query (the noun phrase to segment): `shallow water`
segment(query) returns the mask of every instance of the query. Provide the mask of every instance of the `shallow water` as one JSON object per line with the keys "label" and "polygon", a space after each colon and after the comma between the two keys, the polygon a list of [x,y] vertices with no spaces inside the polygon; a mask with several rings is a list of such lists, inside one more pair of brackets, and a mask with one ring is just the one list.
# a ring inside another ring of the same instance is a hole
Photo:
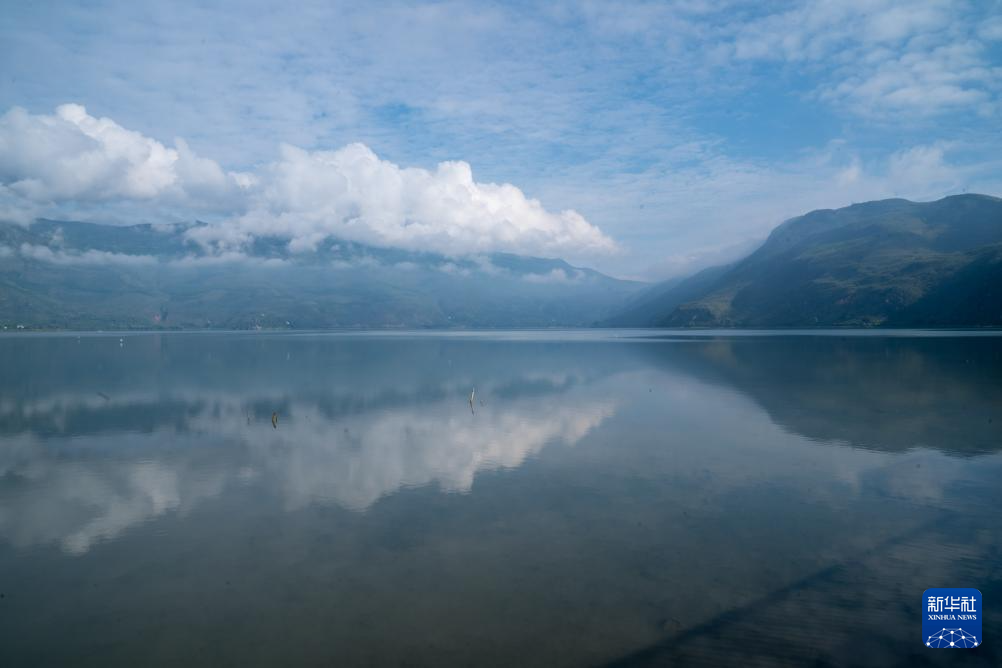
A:
{"label": "shallow water", "polygon": [[929,587],[978,587],[986,603],[984,645],[963,655],[967,665],[999,665],[1002,654],[1002,337],[956,333],[703,333],[606,331],[557,333],[4,335],[0,345],[0,666],[418,665],[903,665],[953,663],[962,657],[921,645],[920,596]]}

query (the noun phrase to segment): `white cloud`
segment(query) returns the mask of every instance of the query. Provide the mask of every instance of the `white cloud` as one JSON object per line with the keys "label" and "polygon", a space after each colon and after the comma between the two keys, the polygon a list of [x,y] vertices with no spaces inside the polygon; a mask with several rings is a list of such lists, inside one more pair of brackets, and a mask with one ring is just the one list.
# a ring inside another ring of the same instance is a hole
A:
{"label": "white cloud", "polygon": [[947,143],[937,143],[930,145],[922,145],[896,152],[889,157],[886,179],[888,184],[894,189],[919,187],[923,189],[919,197],[936,196],[944,192],[956,191],[963,181],[963,171],[947,163],[945,156],[950,147]]}
{"label": "white cloud", "polygon": [[[263,228],[290,227],[290,249],[308,250],[328,228],[344,227],[366,239],[404,237],[399,243],[466,247],[473,230],[442,223],[431,236],[419,223],[395,227],[363,221],[298,220],[301,212],[263,194],[279,141],[304,148],[308,161],[349,141],[360,141],[392,165],[421,166],[434,176],[437,163],[460,157],[471,161],[479,181],[514,183],[553,212],[571,208],[629,249],[629,254],[575,258],[613,274],[637,276],[643,267],[692,255],[695,249],[740,244],[790,215],[883,191],[889,155],[943,139],[981,145],[985,150],[952,153],[948,165],[981,165],[981,174],[960,187],[994,194],[999,166],[989,164],[998,152],[997,121],[1002,81],[997,50],[1002,29],[996,2],[916,0],[846,0],[764,3],[748,0],[684,3],[554,1],[529,10],[496,4],[329,4],[270,16],[268,21],[232,24],[233,7],[226,2],[194,12],[163,12],[139,2],[112,1],[101,13],[67,8],[55,22],[42,6],[25,5],[0,24],[9,70],[34,73],[3,82],[4,100],[43,109],[66,99],[86,101],[125,126],[166,141],[181,135],[197,152],[244,174],[227,174],[240,188],[237,199],[207,216],[193,206],[177,216],[156,197],[129,206],[75,199],[61,207],[62,216],[103,221],[219,219],[253,213]],[[845,161],[796,175],[798,155],[841,136],[860,154],[858,171]],[[55,217],[52,204],[7,195],[0,176],[0,219]],[[244,222],[212,230],[226,248],[238,248],[250,238]],[[932,189],[900,183],[898,194],[909,198]],[[551,231],[549,248],[580,248],[582,244],[561,244]],[[182,182],[200,182],[179,166],[175,170]],[[183,160],[183,145],[176,139],[169,147]],[[219,172],[210,165],[201,177],[210,182]]]}
{"label": "white cloud", "polygon": [[[352,271],[358,269],[372,269],[382,267],[383,263],[378,258],[367,255],[362,255],[345,260],[337,259],[330,262],[331,268],[342,271]],[[414,268],[402,266],[412,263],[398,263],[396,266],[403,269],[408,268]]]}
{"label": "white cloud", "polygon": [[452,275],[463,276],[469,276],[471,272],[469,268],[463,267],[451,262],[447,262],[439,265],[435,268],[440,272]]}
{"label": "white cloud", "polygon": [[288,239],[292,252],[312,250],[329,235],[382,246],[460,254],[506,251],[537,254],[594,255],[616,251],[616,244],[574,210],[552,212],[511,184],[476,183],[469,163],[458,161],[441,162],[436,169],[404,168],[382,159],[359,142],[333,151],[309,151],[283,144],[279,159],[252,174],[227,172],[214,161],[195,155],[184,140],[177,139],[173,149],[107,119],[91,117],[81,105],[62,105],[54,116],[34,115],[16,107],[0,118],[0,186],[7,190],[0,202],[4,209],[12,199],[33,213],[49,204],[79,200],[153,200],[194,210],[222,210],[231,214],[221,222],[192,229],[189,237],[221,253],[239,250],[257,236],[268,235]]}
{"label": "white cloud", "polygon": [[26,207],[36,207],[48,203],[72,200],[149,200],[160,199],[179,204],[193,204],[210,207],[231,199],[240,188],[238,175],[227,174],[213,161],[198,157],[180,140],[176,148],[169,148],[157,141],[122,127],[110,119],[93,117],[80,105],[66,104],[57,108],[54,115],[34,115],[16,106],[0,117],[0,183],[10,196],[18,197]]}
{"label": "white cloud", "polygon": [[68,265],[105,265],[114,264],[134,266],[157,264],[157,259],[149,255],[136,255],[94,250],[89,250],[82,252],[55,250],[47,246],[29,244],[25,243],[20,246],[20,254],[24,257],[55,264]]}
{"label": "white cloud", "polygon": [[543,284],[552,283],[572,283],[580,280],[583,276],[582,272],[575,271],[570,273],[562,269],[556,268],[547,273],[539,274],[527,274],[522,277],[524,281],[532,283],[539,283]]}
{"label": "white cloud", "polygon": [[986,65],[981,56],[982,47],[975,41],[941,46],[930,51],[908,52],[900,56],[881,59],[873,66],[859,68],[858,73],[850,74],[840,83],[820,88],[819,95],[823,99],[847,104],[854,110],[860,113],[875,115],[905,110],[912,116],[922,117],[960,108],[978,109],[989,114],[998,92],[998,81],[1002,74],[1001,70]]}
{"label": "white cloud", "polygon": [[723,41],[725,51],[736,61],[762,61],[785,62],[822,81],[815,91],[819,99],[838,104],[859,116],[891,116],[900,123],[902,112],[915,119],[965,108],[978,109],[983,114],[991,114],[1001,91],[1002,71],[993,64],[985,44],[1000,30],[993,19],[983,23],[960,7],[938,0],[925,0],[903,3],[886,0],[871,1],[814,2],[734,25]]}
{"label": "white cloud", "polygon": [[505,251],[528,253],[596,254],[615,250],[615,243],[573,210],[552,213],[511,184],[476,183],[469,164],[461,161],[441,162],[434,171],[416,168],[403,168],[381,159],[365,145],[355,143],[334,151],[307,151],[286,145],[281,148],[281,159],[260,170],[248,213],[214,225],[191,230],[190,237],[199,242],[223,247],[240,246],[256,236],[273,235],[290,239],[290,251],[310,250],[328,236],[378,245],[459,254]]}
{"label": "white cloud", "polygon": [[32,202],[26,200],[0,182],[0,220],[22,225],[27,225],[42,214],[41,208]]}
{"label": "white cloud", "polygon": [[[52,237],[50,246],[23,243],[19,249],[19,254],[24,258],[61,265],[79,265],[102,266],[115,265],[136,267],[158,265],[177,269],[223,266],[237,264],[250,265],[263,268],[288,267],[288,261],[278,258],[265,258],[250,256],[238,251],[225,251],[211,255],[188,255],[164,261],[152,255],[131,254],[94,250],[79,251],[62,249],[62,237],[58,231]],[[5,246],[0,246],[0,257],[8,257],[14,255],[14,250]]]}
{"label": "white cloud", "polygon": [[288,262],[280,258],[264,258],[252,256],[238,251],[225,251],[210,255],[187,255],[180,258],[170,260],[166,264],[171,267],[182,268],[191,268],[217,266],[223,266],[233,264],[241,264],[272,268],[288,266]]}

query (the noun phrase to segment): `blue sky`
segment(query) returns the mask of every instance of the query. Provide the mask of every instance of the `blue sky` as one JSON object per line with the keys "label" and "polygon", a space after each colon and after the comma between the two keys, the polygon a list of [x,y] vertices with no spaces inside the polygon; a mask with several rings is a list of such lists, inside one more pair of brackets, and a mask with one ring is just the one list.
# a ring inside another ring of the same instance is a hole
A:
{"label": "blue sky", "polygon": [[[254,234],[280,233],[305,248],[328,232],[371,242],[460,253],[500,250],[563,256],[619,276],[656,279],[693,270],[743,253],[785,218],[815,209],[892,196],[923,200],[966,191],[1002,195],[1002,2],[875,1],[843,2],[516,3],[304,3],[290,9],[278,3],[5,3],[0,29],[0,192],[0,214],[12,219],[48,214],[121,222],[203,219],[219,223],[219,242],[238,245]],[[66,103],[86,108],[84,114],[56,111]],[[451,166],[467,162],[473,183]],[[380,204],[386,188],[395,193],[392,206]],[[50,163],[73,155],[58,171]]]}

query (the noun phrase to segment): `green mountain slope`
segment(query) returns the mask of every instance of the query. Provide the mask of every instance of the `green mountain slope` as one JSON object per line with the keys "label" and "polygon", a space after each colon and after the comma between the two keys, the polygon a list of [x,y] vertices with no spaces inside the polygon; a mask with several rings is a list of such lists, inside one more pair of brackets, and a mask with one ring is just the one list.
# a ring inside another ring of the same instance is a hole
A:
{"label": "green mountain slope", "polygon": [[671,312],[679,306],[694,299],[698,299],[702,294],[730,269],[732,265],[710,267],[688,277],[668,281],[655,285],[640,292],[623,309],[597,324],[602,327],[657,327],[663,314]]}
{"label": "green mountain slope", "polygon": [[981,195],[959,195],[926,204],[897,199],[869,202],[835,210],[820,210],[789,220],[777,227],[760,248],[740,262],[722,269],[680,299],[670,290],[676,302],[653,303],[624,322],[619,313],[609,320],[623,324],[694,327],[915,326],[969,327],[1002,325],[1002,199]]}

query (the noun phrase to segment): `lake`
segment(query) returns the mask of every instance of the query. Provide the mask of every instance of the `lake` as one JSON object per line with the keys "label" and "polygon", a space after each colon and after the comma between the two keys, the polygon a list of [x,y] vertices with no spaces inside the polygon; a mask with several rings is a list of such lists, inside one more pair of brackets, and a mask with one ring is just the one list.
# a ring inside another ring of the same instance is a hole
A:
{"label": "lake", "polygon": [[963,655],[965,665],[1000,665],[1002,654],[1002,335],[958,332],[700,332],[614,331],[367,334],[269,333],[4,334],[0,341],[0,666],[317,666],[953,665],[959,658],[921,644],[921,593],[932,586],[980,588],[986,605],[984,645]]}

